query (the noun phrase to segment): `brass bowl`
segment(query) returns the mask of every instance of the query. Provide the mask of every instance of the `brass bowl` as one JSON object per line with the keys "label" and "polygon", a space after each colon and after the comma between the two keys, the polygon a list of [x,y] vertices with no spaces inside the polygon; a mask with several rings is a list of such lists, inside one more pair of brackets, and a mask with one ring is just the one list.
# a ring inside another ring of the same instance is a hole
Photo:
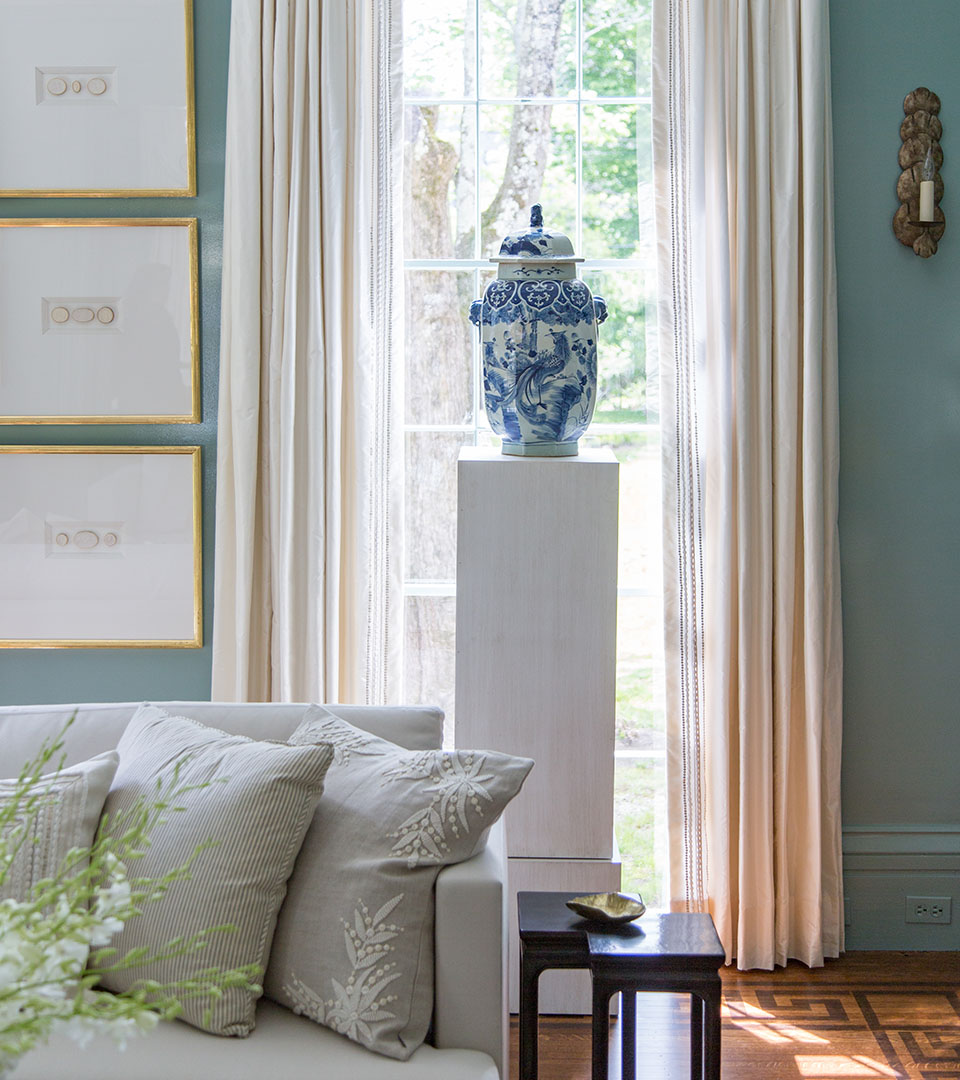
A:
{"label": "brass bowl", "polygon": [[567,901],[566,906],[578,915],[586,919],[611,925],[625,924],[642,916],[645,911],[645,905],[639,895],[614,892],[579,896]]}

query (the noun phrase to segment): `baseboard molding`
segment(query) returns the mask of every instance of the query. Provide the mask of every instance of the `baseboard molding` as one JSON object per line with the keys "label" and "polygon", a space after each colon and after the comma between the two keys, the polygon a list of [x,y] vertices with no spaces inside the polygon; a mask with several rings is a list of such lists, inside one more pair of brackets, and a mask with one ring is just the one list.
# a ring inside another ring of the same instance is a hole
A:
{"label": "baseboard molding", "polygon": [[856,825],[843,827],[842,842],[844,856],[865,855],[880,857],[887,855],[960,856],[960,824],[940,825]]}
{"label": "baseboard molding", "polygon": [[[939,825],[849,825],[843,829],[844,892],[848,903],[847,949],[950,950],[960,948],[960,825]],[[953,922],[944,926],[908,924],[903,921],[906,895],[951,896],[954,902]]]}

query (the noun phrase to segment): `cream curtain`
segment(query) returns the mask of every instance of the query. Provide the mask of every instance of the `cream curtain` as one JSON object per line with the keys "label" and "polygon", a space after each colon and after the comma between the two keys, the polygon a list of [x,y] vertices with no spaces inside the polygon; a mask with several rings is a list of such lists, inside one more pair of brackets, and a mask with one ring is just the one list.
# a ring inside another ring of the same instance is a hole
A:
{"label": "cream curtain", "polygon": [[841,666],[840,591],[837,531],[838,403],[828,13],[826,0],[654,0],[654,162],[659,272],[664,467],[668,754],[671,891],[676,906],[712,911],[725,947],[741,968],[768,968],[794,958],[816,966],[843,949],[840,811]]}
{"label": "cream curtain", "polygon": [[391,378],[393,350],[402,339],[395,240],[401,156],[398,4],[371,0],[232,0],[227,126],[212,697],[225,700],[334,700],[377,703],[394,698],[399,650],[401,490],[397,388]]}

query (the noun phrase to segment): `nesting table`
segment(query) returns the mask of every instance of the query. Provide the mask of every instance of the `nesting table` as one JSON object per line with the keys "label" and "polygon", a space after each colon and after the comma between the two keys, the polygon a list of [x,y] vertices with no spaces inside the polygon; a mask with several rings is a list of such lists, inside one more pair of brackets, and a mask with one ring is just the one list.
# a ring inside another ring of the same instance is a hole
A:
{"label": "nesting table", "polygon": [[721,986],[719,970],[726,957],[709,913],[648,913],[637,922],[614,928],[584,920],[564,906],[577,893],[523,892],[517,893],[521,960],[519,1032],[520,1080],[538,1080],[538,981],[543,970],[558,968],[589,968],[592,978],[592,1080],[608,1080],[609,1002],[614,993],[621,992],[622,1080],[635,1077],[636,1017],[635,993],[645,991],[691,994],[691,1080],[720,1080],[720,1014]]}

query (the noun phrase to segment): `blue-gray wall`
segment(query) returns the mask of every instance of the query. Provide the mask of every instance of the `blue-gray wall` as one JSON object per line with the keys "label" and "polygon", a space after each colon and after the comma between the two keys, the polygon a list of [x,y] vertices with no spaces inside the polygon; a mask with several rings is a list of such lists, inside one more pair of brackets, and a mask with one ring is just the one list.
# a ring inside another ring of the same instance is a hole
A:
{"label": "blue-gray wall", "polygon": [[202,446],[203,473],[204,585],[204,645],[203,649],[109,650],[87,649],[53,650],[0,650],[0,704],[48,702],[210,698],[210,639],[212,606],[217,387],[222,229],[224,144],[230,0],[199,0],[195,5],[195,31],[198,192],[197,198],[133,199],[0,199],[0,217],[195,217],[199,218],[203,422],[197,425],[15,426],[0,428],[0,444],[186,444]]}
{"label": "blue-gray wall", "polygon": [[[850,947],[956,948],[960,943],[960,645],[960,65],[960,6],[953,0],[909,4],[899,0],[831,0],[831,17],[839,310],[841,467],[840,514],[845,665],[843,785],[847,894],[850,898]],[[937,255],[921,260],[892,234],[903,96],[923,84],[942,99],[946,232]],[[909,927],[904,922],[904,895],[953,895],[956,915],[950,927]]]}

